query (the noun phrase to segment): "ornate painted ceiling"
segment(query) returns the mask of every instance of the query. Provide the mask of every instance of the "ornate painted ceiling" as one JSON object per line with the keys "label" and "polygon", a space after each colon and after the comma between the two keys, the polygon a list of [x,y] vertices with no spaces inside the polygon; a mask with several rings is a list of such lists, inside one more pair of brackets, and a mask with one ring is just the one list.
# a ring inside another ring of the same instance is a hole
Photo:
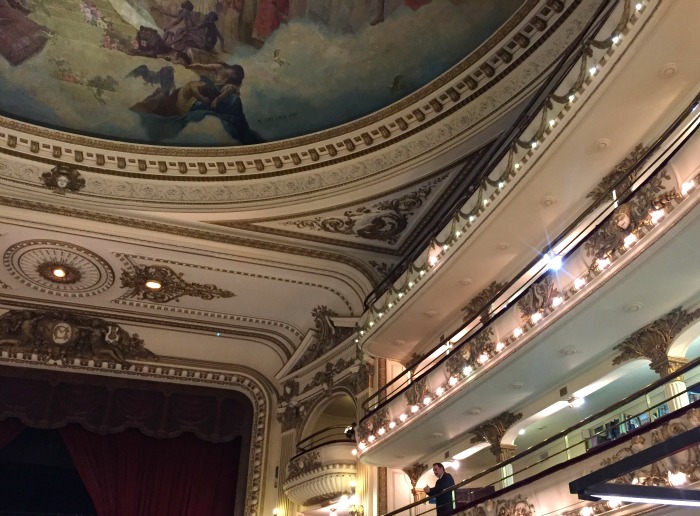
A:
{"label": "ornate painted ceiling", "polygon": [[[27,310],[66,311],[88,318],[102,317],[139,336],[146,348],[168,363],[252,370],[270,380],[314,339],[314,312],[325,306],[338,327],[351,328],[364,311],[364,299],[418,241],[464,197],[500,135],[515,122],[524,104],[601,4],[596,0],[548,0],[489,3],[476,1],[290,2],[273,13],[266,10],[274,2],[195,3],[192,13],[218,9],[224,52],[217,41],[214,68],[199,67],[212,56],[190,51],[156,53],[154,57],[131,47],[138,25],[159,30],[176,20],[162,13],[179,13],[176,3],[41,1],[0,0],[0,16],[28,41],[23,59],[13,58],[16,48],[4,37],[0,67],[0,167],[0,240],[4,266],[0,270],[0,303],[5,310]],[[199,73],[224,73],[221,89],[233,85],[234,63],[245,68],[245,80],[229,99],[241,99],[250,125],[272,142],[237,147],[224,129],[225,116],[208,116],[200,120],[173,115],[168,122],[182,125],[177,137],[164,137],[167,121],[157,119],[157,142],[146,133],[153,114],[128,109],[139,102],[160,103],[166,91],[174,100]],[[166,287],[156,293],[142,288],[146,279],[159,277]],[[247,26],[258,18],[280,22],[261,38],[263,26]],[[57,263],[65,267],[67,278],[58,280],[51,271]],[[375,19],[377,5],[384,5],[384,20]],[[291,109],[295,117],[280,118]]]}
{"label": "ornate painted ceiling", "polygon": [[490,49],[500,38],[489,38],[497,31],[509,31],[529,12],[524,0],[484,2],[477,0],[417,0],[307,1],[241,0],[180,2],[175,0],[1,0],[0,15],[4,20],[0,52],[0,111],[10,116],[49,127],[116,140],[173,145],[201,146],[249,144],[279,140],[329,129],[372,113],[409,96],[480,48]]}

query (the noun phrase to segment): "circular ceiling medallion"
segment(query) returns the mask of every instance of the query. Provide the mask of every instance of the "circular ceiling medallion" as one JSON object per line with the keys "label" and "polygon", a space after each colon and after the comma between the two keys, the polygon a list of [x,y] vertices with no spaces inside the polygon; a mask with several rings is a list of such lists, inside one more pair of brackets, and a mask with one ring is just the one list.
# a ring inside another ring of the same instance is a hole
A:
{"label": "circular ceiling medallion", "polygon": [[3,257],[4,266],[13,277],[22,283],[44,293],[69,297],[83,297],[95,295],[105,291],[114,284],[115,275],[113,270],[105,260],[85,248],[64,242],[48,240],[33,240],[20,242],[8,248]]}

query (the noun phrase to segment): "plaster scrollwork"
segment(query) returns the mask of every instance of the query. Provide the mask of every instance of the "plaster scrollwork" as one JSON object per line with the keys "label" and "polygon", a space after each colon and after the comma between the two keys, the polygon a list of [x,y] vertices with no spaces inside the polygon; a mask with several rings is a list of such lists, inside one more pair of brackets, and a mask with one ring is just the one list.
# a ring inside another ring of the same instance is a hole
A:
{"label": "plaster scrollwork", "polygon": [[462,310],[465,312],[464,319],[467,320],[479,315],[484,325],[490,318],[490,309],[489,302],[506,286],[506,282],[501,282],[493,281],[484,289],[477,294]]}
{"label": "plaster scrollwork", "polygon": [[38,355],[40,361],[68,361],[88,359],[129,368],[131,360],[143,360],[154,361],[158,358],[144,346],[144,341],[136,334],[131,335],[118,325],[99,318],[82,316],[64,312],[20,310],[11,310],[0,317],[0,348],[15,353],[19,352]]}
{"label": "plaster scrollwork", "polygon": [[338,314],[327,306],[321,305],[312,310],[312,314],[314,321],[316,337],[314,341],[295,365],[293,370],[297,370],[313,362],[334,348],[347,338],[354,332],[354,328],[343,328],[336,327],[332,319]]}
{"label": "plaster scrollwork", "polygon": [[616,191],[618,197],[624,197],[629,191],[634,182],[638,176],[638,170],[628,175],[628,171],[645,155],[649,148],[640,143],[633,150],[630,154],[615,166],[613,170],[609,173],[597,184],[595,188],[588,193],[586,197],[596,200],[600,200],[621,177],[625,176],[625,179],[617,186]]}
{"label": "plaster scrollwork", "polygon": [[474,435],[470,441],[473,444],[485,442],[489,442],[491,452],[498,457],[501,455],[501,441],[507,430],[514,424],[522,418],[522,413],[503,412],[503,413],[487,421],[476,427],[471,431]]}
{"label": "plaster scrollwork", "polygon": [[[665,208],[678,198],[679,194],[675,188],[664,192],[666,188],[664,182],[671,179],[667,171],[663,170],[638,190],[633,198],[629,201],[620,205],[600,228],[585,241],[584,248],[587,256],[596,259],[610,257],[614,253],[623,250],[625,245],[625,238],[630,235],[635,235],[644,226],[651,225],[651,212]],[[592,267],[596,267],[594,260]]]}
{"label": "plaster scrollwork", "polygon": [[681,360],[669,360],[668,351],[675,338],[691,323],[700,317],[700,308],[690,312],[678,307],[660,318],[639,329],[622,342],[614,347],[614,350],[622,352],[613,359],[613,365],[618,365],[626,361],[639,358],[645,358],[651,361],[650,366],[654,371],[663,376],[674,373],[673,372],[685,362]]}
{"label": "plaster scrollwork", "polygon": [[409,225],[409,220],[424,204],[430,196],[435,186],[445,179],[448,175],[443,175],[428,184],[393,199],[386,199],[367,206],[361,206],[344,212],[342,216],[324,218],[320,216],[293,221],[284,222],[283,225],[293,225],[297,228],[356,237],[369,240],[376,240],[391,244],[395,244]]}
{"label": "plaster scrollwork", "polygon": [[[669,473],[685,473],[690,484],[700,481],[700,444],[696,444],[674,454],[647,465],[642,468],[612,480],[611,483],[672,487],[669,478]],[[636,436],[630,440],[629,444],[602,460],[600,464],[601,468],[616,463],[622,459],[639,453],[654,445],[664,442],[673,437],[700,426],[700,409],[690,409],[683,415],[666,423],[646,434]]]}
{"label": "plaster scrollwork", "polygon": [[381,428],[385,428],[386,429],[391,418],[388,409],[385,407],[378,410],[370,417],[361,421],[359,426],[356,429],[358,441],[364,441],[371,435]]}
{"label": "plaster scrollwork", "polygon": [[447,378],[454,376],[459,376],[467,366],[474,367],[477,359],[481,354],[491,355],[495,349],[495,344],[492,339],[494,333],[492,327],[486,327],[477,334],[471,341],[468,346],[461,346],[451,353],[445,363],[445,373]]}
{"label": "plaster scrollwork", "polygon": [[555,278],[553,274],[548,274],[541,280],[529,287],[521,299],[518,301],[517,306],[523,320],[527,321],[536,313],[542,313],[551,305],[552,299],[560,295],[560,293],[555,283]]}
{"label": "plaster scrollwork", "polygon": [[403,469],[404,473],[408,476],[411,484],[414,489],[420,478],[430,467],[426,464],[416,463],[408,467]]}
{"label": "plaster scrollwork", "polygon": [[519,494],[513,498],[505,499],[501,498],[488,500],[485,502],[465,511],[465,516],[536,516],[535,508],[533,504],[529,502],[528,498]]}
{"label": "plaster scrollwork", "polygon": [[287,481],[297,477],[301,476],[321,467],[322,465],[319,452],[309,452],[297,459],[290,462],[287,468]]}
{"label": "plaster scrollwork", "polygon": [[[178,273],[169,267],[160,265],[137,265],[131,270],[123,270],[121,277],[122,287],[129,289],[124,297],[150,301],[157,303],[167,303],[171,301],[179,301],[179,297],[188,296],[196,297],[206,300],[212,300],[216,298],[228,298],[236,296],[233,292],[221,289],[212,284],[203,284],[185,281],[183,277],[184,273]],[[148,287],[147,282],[157,282],[159,286],[155,288]]]}

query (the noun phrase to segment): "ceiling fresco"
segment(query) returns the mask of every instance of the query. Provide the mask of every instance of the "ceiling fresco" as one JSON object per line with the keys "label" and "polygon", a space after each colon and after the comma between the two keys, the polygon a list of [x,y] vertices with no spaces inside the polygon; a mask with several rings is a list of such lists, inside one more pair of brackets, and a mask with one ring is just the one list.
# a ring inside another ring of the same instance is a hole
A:
{"label": "ceiling fresco", "polygon": [[523,5],[524,0],[321,0],[103,0],[0,0],[0,114],[41,125],[103,138],[152,144],[199,146],[252,144],[301,136],[350,122],[398,101],[435,79],[483,43]]}

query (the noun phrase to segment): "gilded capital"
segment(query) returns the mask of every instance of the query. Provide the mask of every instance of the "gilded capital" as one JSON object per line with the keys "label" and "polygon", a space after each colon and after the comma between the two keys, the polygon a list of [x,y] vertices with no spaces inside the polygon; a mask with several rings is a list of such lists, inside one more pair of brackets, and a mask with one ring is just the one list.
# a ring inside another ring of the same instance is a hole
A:
{"label": "gilded capital", "polygon": [[501,441],[506,432],[511,426],[522,418],[521,412],[516,414],[509,412],[504,412],[498,416],[481,424],[472,430],[473,436],[470,442],[474,444],[486,441],[490,444],[490,450],[496,457],[500,457],[501,453],[501,449],[506,445],[501,445]]}

